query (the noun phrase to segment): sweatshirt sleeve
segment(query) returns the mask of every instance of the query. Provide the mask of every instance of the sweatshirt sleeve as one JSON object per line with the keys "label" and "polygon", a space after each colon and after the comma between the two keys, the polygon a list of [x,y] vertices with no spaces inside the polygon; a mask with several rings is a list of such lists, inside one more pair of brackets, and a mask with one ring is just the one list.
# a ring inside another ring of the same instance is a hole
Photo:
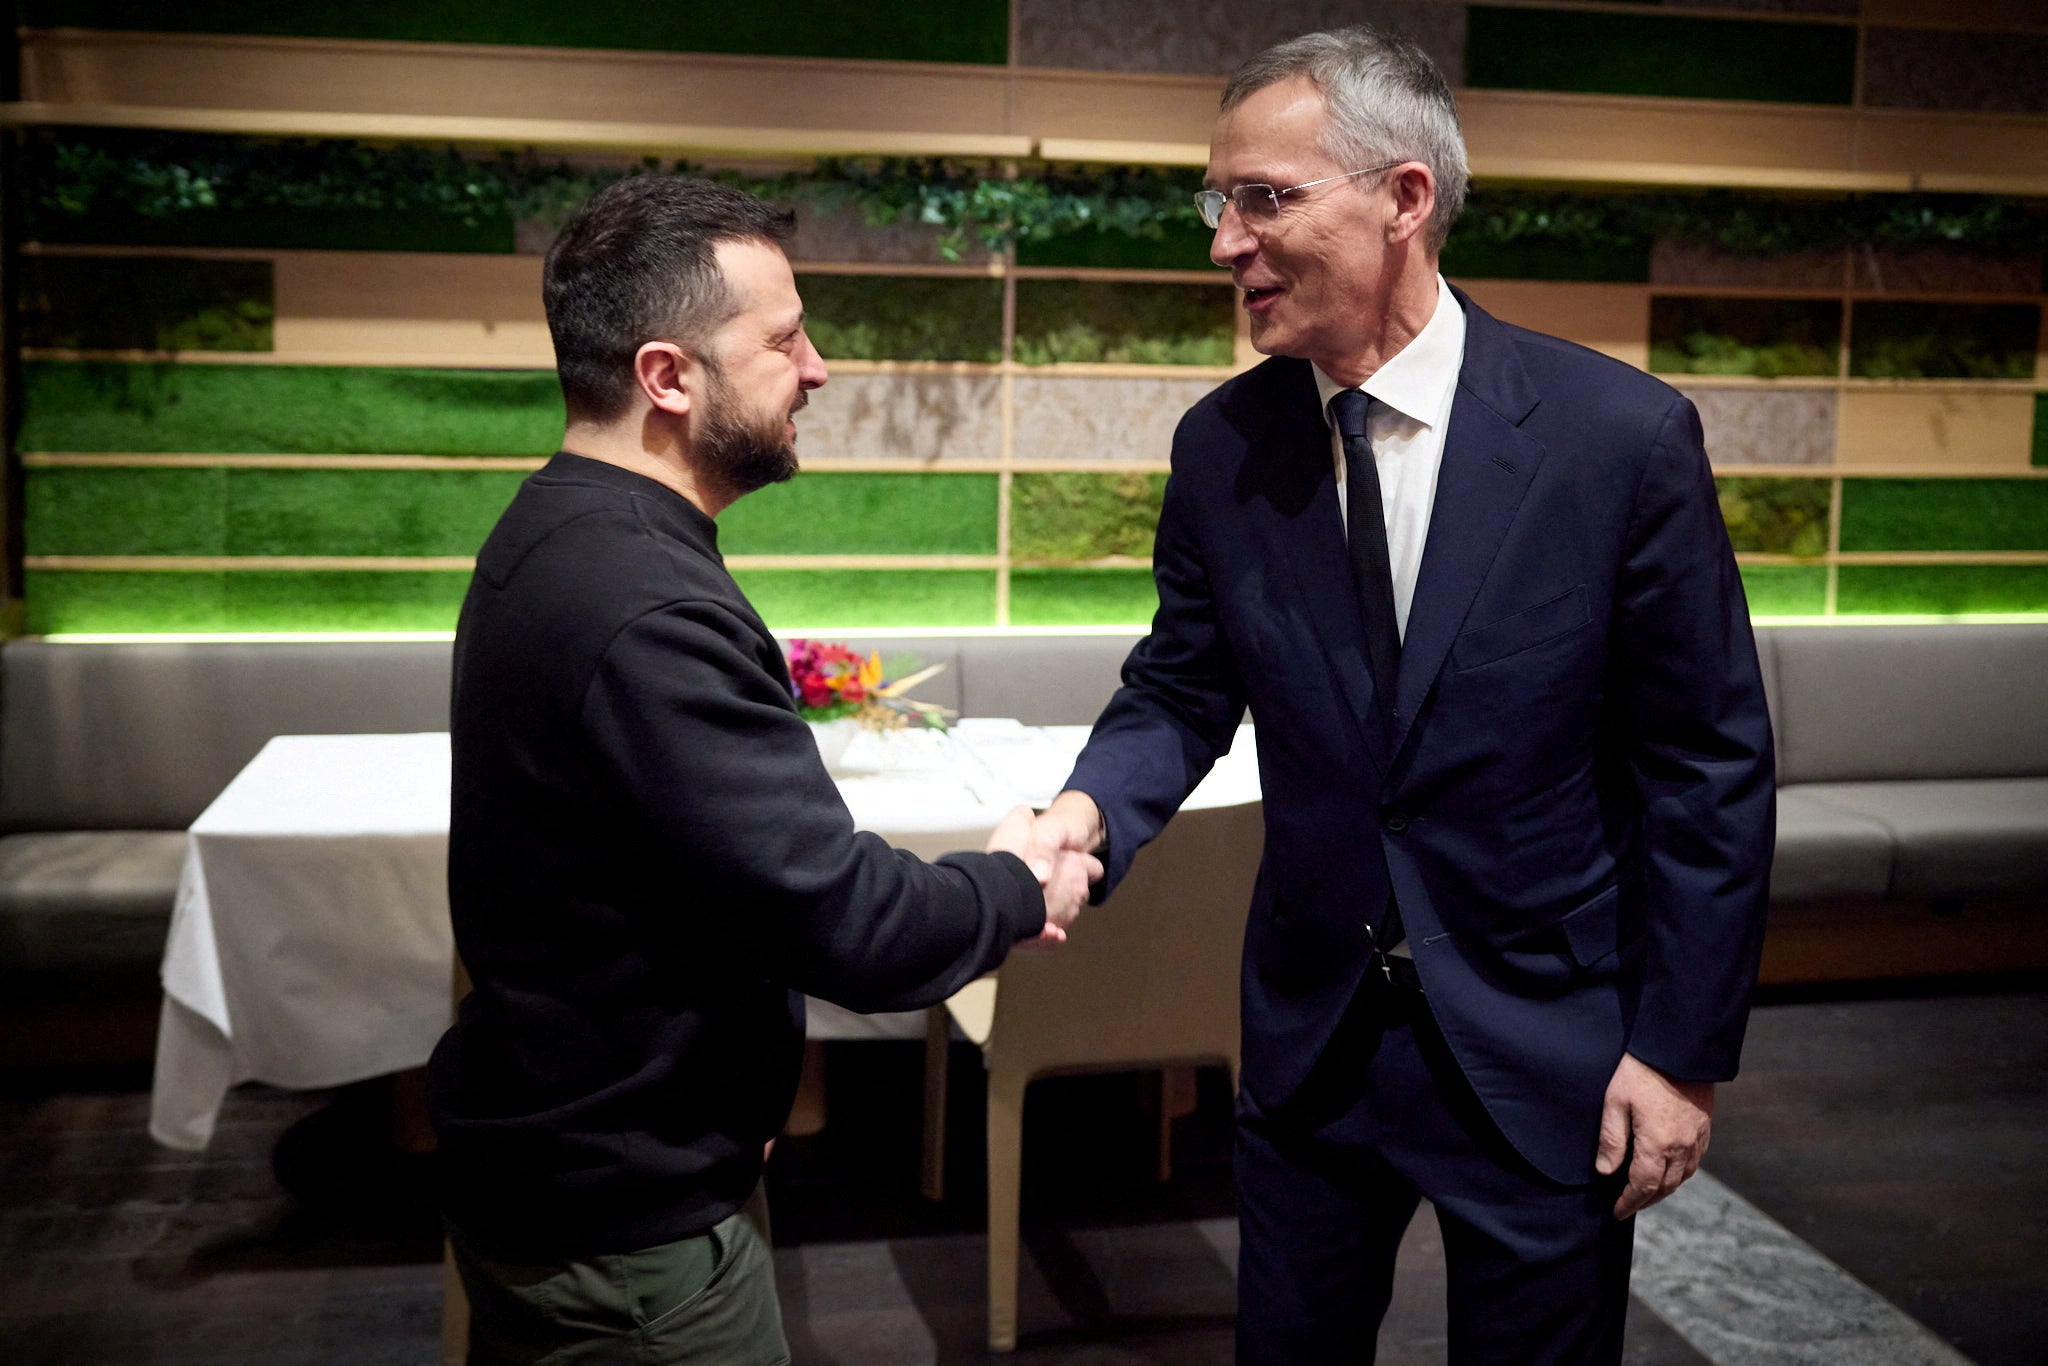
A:
{"label": "sweatshirt sleeve", "polygon": [[1022,861],[1009,854],[958,853],[930,863],[857,830],[780,678],[763,666],[754,629],[714,601],[667,603],[633,620],[614,637],[589,680],[582,707],[596,789],[617,793],[620,819],[645,825],[637,844],[650,850],[651,875],[676,879],[674,942],[683,951],[730,953],[735,973],[764,976],[857,1011],[910,1009],[938,1002],[1001,962],[1013,942],[1037,935],[1045,922],[1041,889]]}

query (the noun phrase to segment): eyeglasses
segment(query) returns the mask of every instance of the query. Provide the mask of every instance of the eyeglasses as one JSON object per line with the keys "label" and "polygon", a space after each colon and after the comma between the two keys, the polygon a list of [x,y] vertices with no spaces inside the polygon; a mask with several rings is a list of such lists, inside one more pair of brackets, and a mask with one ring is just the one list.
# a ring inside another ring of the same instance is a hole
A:
{"label": "eyeglasses", "polygon": [[1270,221],[1278,216],[1281,197],[1324,184],[1385,170],[1404,163],[1409,158],[1402,158],[1359,170],[1316,180],[1280,190],[1266,184],[1240,184],[1228,192],[1208,188],[1194,194],[1194,201],[1203,222],[1211,229],[1218,228],[1226,204],[1234,204],[1241,218],[1249,222]]}

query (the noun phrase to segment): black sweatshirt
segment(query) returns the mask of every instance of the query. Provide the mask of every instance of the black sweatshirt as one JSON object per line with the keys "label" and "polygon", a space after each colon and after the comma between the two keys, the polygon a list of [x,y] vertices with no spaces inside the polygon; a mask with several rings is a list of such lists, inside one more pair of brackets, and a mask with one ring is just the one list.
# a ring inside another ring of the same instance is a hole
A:
{"label": "black sweatshirt", "polygon": [[480,1246],[505,1259],[550,1260],[643,1248],[701,1232],[743,1205],[794,1096],[804,1032],[803,992],[867,1012],[941,1002],[1043,926],[1042,892],[1013,855],[953,854],[931,865],[855,828],[794,706],[782,651],[723,566],[712,519],[662,484],[612,465],[561,452],[525,482],[482,549],[456,635],[449,888],[458,951],[475,984],[429,1066],[449,1217]]}

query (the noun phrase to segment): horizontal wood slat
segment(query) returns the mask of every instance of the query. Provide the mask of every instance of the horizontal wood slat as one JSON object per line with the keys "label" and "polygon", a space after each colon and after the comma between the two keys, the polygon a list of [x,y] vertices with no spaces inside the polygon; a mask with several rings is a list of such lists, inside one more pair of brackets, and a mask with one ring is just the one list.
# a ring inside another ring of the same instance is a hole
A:
{"label": "horizontal wood slat", "polygon": [[[981,66],[302,39],[31,30],[22,35],[23,102],[0,109],[0,122],[77,123],[288,135],[402,138],[591,151],[757,157],[865,153],[1203,164],[1222,78]],[[1475,173],[1482,178],[1772,188],[2048,193],[2048,117],[1468,89],[1458,97]]]}
{"label": "horizontal wood slat", "polygon": [[[50,555],[25,557],[24,566],[29,570],[88,572],[366,571],[370,572],[468,571],[474,568],[473,556],[134,556]],[[2014,551],[1922,551],[1914,552],[1841,552],[1812,556],[1738,551],[1736,563],[1755,566],[1818,565],[1959,566],[1963,565],[2048,566],[2048,552]],[[1001,557],[966,555],[733,555],[723,558],[727,567],[737,570],[998,570]],[[1111,556],[1087,561],[1012,559],[1011,568],[1150,569],[1151,557]]]}
{"label": "horizontal wood slat", "polygon": [[[545,457],[494,457],[370,454],[361,455],[200,453],[109,453],[29,452],[20,457],[25,468],[228,468],[389,471],[533,471],[547,463]],[[1166,458],[1014,458],[1006,464],[998,459],[946,458],[941,460],[845,458],[806,453],[802,463],[806,472],[865,473],[1085,473],[1097,474],[1167,473],[1171,466]],[[1913,479],[2048,479],[2048,466],[1975,465],[1930,462],[1857,468],[1831,465],[1775,465],[1716,463],[1712,472],[1722,478]]]}
{"label": "horizontal wood slat", "polygon": [[[28,570],[82,572],[332,572],[336,571],[375,572],[473,571],[474,556],[141,556],[46,555],[25,557],[24,565]],[[951,555],[732,555],[723,557],[728,568],[739,570],[996,570],[1001,563],[997,556]]]}

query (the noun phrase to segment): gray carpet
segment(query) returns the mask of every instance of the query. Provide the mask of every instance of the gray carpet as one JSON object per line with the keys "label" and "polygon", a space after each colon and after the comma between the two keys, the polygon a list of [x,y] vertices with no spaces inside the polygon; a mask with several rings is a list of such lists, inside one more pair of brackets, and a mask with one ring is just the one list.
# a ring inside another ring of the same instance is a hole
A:
{"label": "gray carpet", "polygon": [[[1643,1225],[1627,1359],[1648,1363],[2039,1362],[2048,1332],[2048,1006],[2048,984],[2023,981],[1996,991],[1766,1003],[1755,1015],[1742,1080],[1724,1089],[1709,1174]],[[311,1096],[246,1086],[230,1097],[215,1146],[200,1156],[159,1150],[145,1136],[146,1073],[0,1073],[0,1356],[10,1363],[429,1363],[436,1355],[440,1281],[430,1173],[383,1149],[379,1088]],[[1203,1077],[1199,1112],[1179,1122],[1176,1175],[1162,1186],[1149,1176],[1150,1091],[1139,1078],[1075,1078],[1034,1087],[1027,1127],[1020,1364],[1229,1361],[1235,1232],[1230,1218],[1228,1099],[1221,1074]],[[935,1206],[915,1194],[920,1051],[913,1043],[834,1044],[828,1058],[830,1122],[822,1134],[779,1144],[770,1189],[776,1212],[777,1272],[799,1363],[915,1363],[984,1359],[977,1065],[969,1049],[956,1053],[950,1196]],[[1379,1358],[1391,1366],[1443,1361],[1441,1248],[1426,1208],[1410,1232]]]}

